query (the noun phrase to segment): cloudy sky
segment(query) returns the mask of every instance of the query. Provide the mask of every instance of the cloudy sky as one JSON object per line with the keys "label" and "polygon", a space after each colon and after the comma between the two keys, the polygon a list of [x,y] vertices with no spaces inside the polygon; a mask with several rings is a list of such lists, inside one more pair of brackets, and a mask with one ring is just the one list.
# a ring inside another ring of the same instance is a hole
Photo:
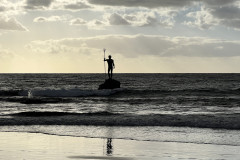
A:
{"label": "cloudy sky", "polygon": [[104,72],[103,57],[103,48],[107,49],[106,55],[111,54],[115,62],[116,66],[115,72],[122,73],[142,72],[151,73],[202,73],[223,72],[225,73],[240,72],[240,0],[1,0],[0,7],[0,73],[99,73]]}

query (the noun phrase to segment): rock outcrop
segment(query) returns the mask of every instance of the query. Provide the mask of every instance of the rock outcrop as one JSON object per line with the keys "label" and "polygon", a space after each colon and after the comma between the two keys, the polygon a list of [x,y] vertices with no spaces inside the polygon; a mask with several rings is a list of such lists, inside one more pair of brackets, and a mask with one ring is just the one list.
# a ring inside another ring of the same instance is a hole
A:
{"label": "rock outcrop", "polygon": [[99,85],[99,89],[98,87],[99,90],[104,89],[109,89],[120,88],[120,82],[116,80],[112,79],[109,79],[105,80],[105,82],[103,84]]}

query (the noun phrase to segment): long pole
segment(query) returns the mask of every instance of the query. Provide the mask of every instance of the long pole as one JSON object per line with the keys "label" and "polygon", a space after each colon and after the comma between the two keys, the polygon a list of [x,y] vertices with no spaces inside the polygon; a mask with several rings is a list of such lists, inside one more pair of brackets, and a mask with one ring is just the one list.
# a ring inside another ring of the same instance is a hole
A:
{"label": "long pole", "polygon": [[104,53],[104,64],[105,76],[105,80],[106,78],[106,72],[105,59],[105,53],[106,49],[105,48],[103,49]]}

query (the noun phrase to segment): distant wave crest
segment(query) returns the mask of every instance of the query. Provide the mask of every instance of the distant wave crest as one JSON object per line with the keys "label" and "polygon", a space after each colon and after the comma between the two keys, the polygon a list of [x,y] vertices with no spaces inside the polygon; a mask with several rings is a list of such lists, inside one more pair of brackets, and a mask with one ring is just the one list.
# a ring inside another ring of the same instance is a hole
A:
{"label": "distant wave crest", "polygon": [[34,112],[23,112],[12,114],[9,115],[13,116],[30,117],[42,117],[46,116],[44,117],[53,116],[82,116],[80,115],[89,116],[93,115],[97,116],[95,115],[101,116],[99,115],[103,116],[112,115],[117,115],[116,113],[106,112],[108,111],[96,112],[83,113],[79,113],[63,112],[36,112],[32,111]]}
{"label": "distant wave crest", "polygon": [[22,93],[22,90],[0,90],[0,96],[18,96],[21,91]]}
{"label": "distant wave crest", "polygon": [[211,115],[205,115],[199,114],[187,115],[177,114],[179,115],[165,114],[154,114],[146,115],[124,114],[117,114],[109,112],[78,113],[56,112],[20,112],[22,113],[13,114],[5,116],[0,116],[0,125],[84,125],[107,126],[169,126],[188,127],[209,128],[232,129],[240,129],[240,118],[239,114],[235,114],[229,115],[225,114]]}
{"label": "distant wave crest", "polygon": [[145,89],[140,90],[132,89],[126,89],[120,88],[116,89],[96,90],[84,90],[76,88],[72,89],[53,89],[45,88],[47,89],[42,89],[22,90],[0,90],[0,96],[20,96],[35,97],[33,96],[40,97],[77,97],[98,96],[108,96],[117,93],[119,93],[127,95],[142,95],[163,94],[181,94],[179,95],[186,94],[239,94],[240,92],[240,88],[230,89],[224,89],[208,88],[188,89],[174,89],[170,90],[166,89],[155,89],[157,90]]}

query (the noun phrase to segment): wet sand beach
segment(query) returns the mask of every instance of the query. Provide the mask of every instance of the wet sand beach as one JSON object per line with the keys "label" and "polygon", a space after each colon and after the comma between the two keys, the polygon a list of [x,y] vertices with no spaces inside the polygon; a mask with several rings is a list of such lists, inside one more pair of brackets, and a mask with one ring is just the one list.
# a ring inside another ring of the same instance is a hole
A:
{"label": "wet sand beach", "polygon": [[111,139],[101,138],[90,138],[66,136],[60,136],[37,133],[11,132],[0,132],[0,139],[1,143],[0,148],[0,159],[26,159],[24,160],[33,159],[38,160],[42,159],[49,160],[82,159],[97,160],[101,159],[120,160],[144,160],[175,159],[238,159],[240,155],[239,151],[240,147],[238,146],[223,145],[203,144],[186,143],[166,142],[137,141],[135,140]]}

